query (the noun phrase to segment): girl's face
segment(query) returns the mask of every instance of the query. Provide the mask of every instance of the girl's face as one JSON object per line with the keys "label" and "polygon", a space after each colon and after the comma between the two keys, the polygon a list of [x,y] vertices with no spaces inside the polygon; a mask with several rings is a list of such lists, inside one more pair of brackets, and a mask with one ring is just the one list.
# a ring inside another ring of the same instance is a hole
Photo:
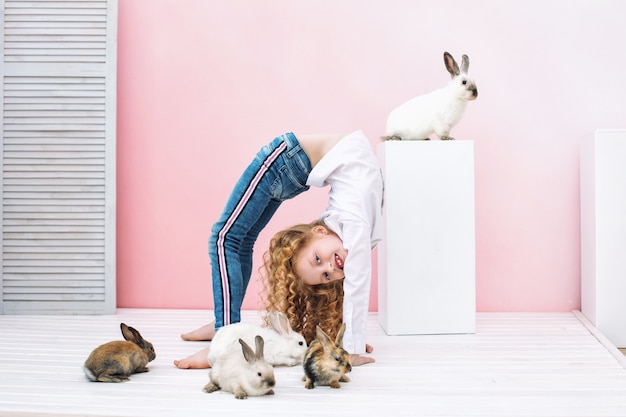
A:
{"label": "girl's face", "polygon": [[314,236],[308,245],[302,248],[297,260],[294,266],[296,274],[302,279],[305,284],[312,285],[324,284],[335,280],[339,280],[345,277],[343,270],[345,260],[348,254],[347,250],[343,248],[343,242],[336,234],[329,232],[324,226],[315,226],[312,231]]}

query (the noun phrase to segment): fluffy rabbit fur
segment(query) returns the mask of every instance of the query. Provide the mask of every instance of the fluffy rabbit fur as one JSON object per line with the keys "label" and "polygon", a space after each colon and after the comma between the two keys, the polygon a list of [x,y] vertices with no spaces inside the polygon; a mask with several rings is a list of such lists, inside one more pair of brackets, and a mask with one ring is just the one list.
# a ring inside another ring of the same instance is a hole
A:
{"label": "fluffy rabbit fur", "polygon": [[342,341],[346,326],[344,322],[334,342],[330,338],[318,325],[316,328],[316,339],[312,341],[305,355],[303,363],[305,388],[312,389],[317,385],[329,386],[332,388],[341,388],[340,382],[350,382],[350,379],[345,375],[351,371],[350,355],[342,348]]}
{"label": "fluffy rabbit fur", "polygon": [[134,373],[148,372],[147,364],[151,361],[155,359],[156,355],[152,344],[144,339],[136,329],[129,327],[126,324],[120,323],[121,331],[125,341],[112,341],[99,346],[92,351],[85,362],[83,369],[88,379],[95,382],[124,382],[129,380],[129,376]]}
{"label": "fluffy rabbit fur", "polygon": [[218,330],[211,343],[208,358],[209,364],[215,363],[221,355],[240,350],[238,342],[240,338],[250,345],[254,343],[255,335],[261,335],[264,340],[265,359],[272,365],[294,366],[302,363],[303,356],[307,348],[306,341],[302,335],[292,330],[286,315],[282,313],[270,312],[268,317],[271,328],[241,322],[225,326]]}
{"label": "fluffy rabbit fur", "polygon": [[388,116],[385,136],[383,136],[383,140],[428,140],[430,135],[434,133],[442,140],[448,140],[455,139],[448,135],[452,127],[456,125],[463,115],[468,101],[475,100],[478,95],[477,85],[467,74],[469,63],[468,55],[462,55],[462,62],[460,71],[455,60],[448,52],[444,52],[444,60],[445,66],[452,78],[446,87],[431,92],[414,98],[402,104],[393,110]]}
{"label": "fluffy rabbit fur", "polygon": [[263,350],[264,346],[263,338],[257,334],[255,338],[256,351],[255,353],[243,339],[237,340],[241,346],[241,351],[232,352],[222,356],[214,363],[209,373],[210,382],[204,388],[204,392],[211,393],[220,390],[232,392],[236,399],[245,399],[249,396],[274,395],[275,378],[273,367],[264,358]]}

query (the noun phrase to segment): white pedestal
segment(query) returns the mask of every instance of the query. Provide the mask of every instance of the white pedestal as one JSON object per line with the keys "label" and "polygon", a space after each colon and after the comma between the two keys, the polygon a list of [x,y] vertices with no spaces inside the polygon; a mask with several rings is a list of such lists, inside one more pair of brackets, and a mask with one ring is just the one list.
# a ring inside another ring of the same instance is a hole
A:
{"label": "white pedestal", "polygon": [[390,141],[379,143],[377,151],[385,178],[384,237],[378,248],[378,295],[380,323],[388,335],[470,333],[475,332],[475,222],[473,141]]}
{"label": "white pedestal", "polygon": [[580,154],[581,206],[581,304],[582,313],[617,347],[626,347],[626,130],[597,130],[593,136],[584,141]]}

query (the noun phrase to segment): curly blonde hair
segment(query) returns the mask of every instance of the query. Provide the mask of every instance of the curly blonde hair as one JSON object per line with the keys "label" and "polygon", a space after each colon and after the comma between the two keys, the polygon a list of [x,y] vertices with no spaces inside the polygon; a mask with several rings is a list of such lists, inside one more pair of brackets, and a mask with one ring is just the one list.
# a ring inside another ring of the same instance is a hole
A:
{"label": "curly blonde hair", "polygon": [[266,311],[278,311],[286,314],[293,329],[302,334],[309,344],[315,338],[315,329],[318,324],[330,337],[334,339],[342,322],[343,280],[333,281],[327,284],[313,285],[305,284],[295,273],[294,267],[301,249],[307,246],[313,237],[312,229],[317,226],[322,226],[326,227],[322,220],[306,224],[298,224],[275,234],[271,240],[269,248],[264,255],[264,264],[261,268],[264,278],[264,287],[265,297],[261,297],[265,302]]}

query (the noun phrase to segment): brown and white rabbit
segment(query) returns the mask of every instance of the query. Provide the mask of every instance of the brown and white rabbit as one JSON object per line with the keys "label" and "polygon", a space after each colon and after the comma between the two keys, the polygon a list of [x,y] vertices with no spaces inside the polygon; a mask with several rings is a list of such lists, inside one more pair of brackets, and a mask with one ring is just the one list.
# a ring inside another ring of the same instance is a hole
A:
{"label": "brown and white rabbit", "polygon": [[255,338],[256,352],[242,339],[237,340],[241,346],[241,351],[227,353],[219,357],[209,372],[210,382],[204,387],[203,391],[209,393],[221,390],[234,393],[236,399],[245,399],[250,396],[274,395],[273,388],[276,384],[273,367],[265,360],[263,355],[264,341],[258,334]]}
{"label": "brown and white rabbit", "polygon": [[463,115],[468,101],[475,100],[478,95],[476,84],[468,75],[469,59],[467,55],[462,55],[461,70],[455,60],[448,52],[444,52],[444,60],[445,66],[452,78],[448,85],[444,87],[423,95],[418,96],[398,106],[388,115],[385,135],[382,140],[428,140],[430,135],[434,133],[442,140],[455,139],[449,135],[451,128],[456,125]]}
{"label": "brown and white rabbit", "polygon": [[305,388],[312,389],[317,385],[329,386],[332,388],[341,388],[340,382],[350,382],[350,379],[345,375],[351,371],[350,355],[342,346],[342,340],[346,327],[345,322],[340,329],[334,342],[330,338],[318,325],[316,328],[316,339],[312,341],[304,357],[303,366],[305,375],[303,379],[305,382]]}
{"label": "brown and white rabbit", "polygon": [[148,372],[147,364],[151,361],[155,359],[156,355],[152,344],[144,339],[137,330],[121,322],[120,327],[125,341],[112,341],[99,346],[92,351],[85,362],[83,369],[88,379],[95,382],[124,382],[129,380],[129,376],[134,373]]}
{"label": "brown and white rabbit", "polygon": [[220,356],[234,351],[239,352],[241,351],[238,341],[240,338],[250,345],[255,343],[255,335],[262,335],[264,342],[264,356],[268,363],[274,366],[282,365],[287,366],[301,365],[307,346],[304,337],[291,328],[288,317],[284,313],[278,312],[269,312],[267,316],[271,327],[264,327],[254,324],[241,322],[228,325],[223,327],[218,330],[211,342],[208,358],[209,365],[215,363]]}

